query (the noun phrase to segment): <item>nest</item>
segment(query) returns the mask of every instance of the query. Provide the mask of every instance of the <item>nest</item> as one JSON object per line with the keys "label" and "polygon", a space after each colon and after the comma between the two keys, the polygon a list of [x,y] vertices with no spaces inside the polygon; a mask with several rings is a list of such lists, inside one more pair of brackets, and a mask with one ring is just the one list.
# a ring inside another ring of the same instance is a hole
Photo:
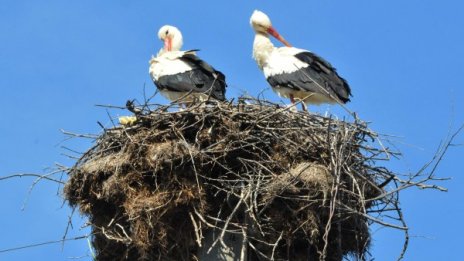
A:
{"label": "nest", "polygon": [[239,241],[239,255],[250,260],[329,260],[338,261],[349,255],[363,260],[370,242],[368,210],[386,203],[382,201],[383,187],[390,177],[388,171],[375,165],[377,157],[385,152],[371,145],[377,136],[358,120],[352,123],[302,112],[296,113],[268,102],[242,99],[237,104],[221,103],[210,105],[201,104],[183,111],[174,111],[168,107],[143,108],[137,115],[137,122],[131,126],[118,126],[104,131],[97,139],[94,147],[87,151],[69,171],[69,179],[64,189],[65,199],[89,218],[92,228],[92,242],[98,260],[197,260],[202,258],[200,253],[217,248],[231,248],[229,236]]}

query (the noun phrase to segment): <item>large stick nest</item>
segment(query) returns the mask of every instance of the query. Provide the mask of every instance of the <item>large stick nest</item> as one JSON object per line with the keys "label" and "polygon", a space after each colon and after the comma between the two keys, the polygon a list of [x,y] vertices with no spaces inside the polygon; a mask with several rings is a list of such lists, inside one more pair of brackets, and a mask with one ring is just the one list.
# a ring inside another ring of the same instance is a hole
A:
{"label": "large stick nest", "polygon": [[[120,126],[105,130],[97,140],[95,146],[83,155],[69,172],[70,178],[64,189],[66,199],[90,220],[97,260],[197,260],[200,246],[207,250],[211,247],[227,247],[226,235],[236,234],[247,248],[246,254],[250,260],[340,260],[349,254],[363,260],[370,242],[368,210],[392,203],[390,198],[380,197],[384,192],[382,188],[391,176],[388,171],[375,165],[378,158],[386,152],[372,146],[377,136],[358,120],[352,123],[302,112],[296,113],[269,102],[242,100],[237,104],[220,103],[206,106],[202,104],[180,112],[161,106],[140,112],[133,126]],[[209,231],[216,231],[209,246],[203,238]]]}

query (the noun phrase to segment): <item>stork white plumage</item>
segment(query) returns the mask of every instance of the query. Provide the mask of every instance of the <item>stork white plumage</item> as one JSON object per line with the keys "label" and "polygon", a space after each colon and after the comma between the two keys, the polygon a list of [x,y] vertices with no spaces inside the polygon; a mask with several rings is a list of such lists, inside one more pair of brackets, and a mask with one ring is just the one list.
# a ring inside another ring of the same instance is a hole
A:
{"label": "stork white plumage", "polygon": [[[336,103],[344,103],[348,102],[351,95],[351,89],[345,80],[337,74],[336,69],[329,63],[315,54],[309,51],[292,47],[274,28],[268,16],[261,11],[255,10],[252,15],[250,21],[251,25],[255,32],[253,48],[253,56],[272,88],[279,96],[290,99],[293,105],[296,99],[302,101],[303,110],[307,110],[305,104]],[[270,40],[269,35],[271,35],[284,44],[285,47],[276,48]]]}
{"label": "stork white plumage", "polygon": [[182,104],[190,104],[196,101],[204,101],[211,97],[218,100],[225,100],[225,90],[226,86],[225,77],[221,72],[216,70],[210,65],[196,56],[196,50],[184,51],[180,51],[183,41],[181,32],[175,26],[166,25],[161,27],[158,33],[159,39],[164,42],[164,47],[160,49],[156,57],[151,58],[149,72],[152,79],[162,95],[172,101],[178,101]]}

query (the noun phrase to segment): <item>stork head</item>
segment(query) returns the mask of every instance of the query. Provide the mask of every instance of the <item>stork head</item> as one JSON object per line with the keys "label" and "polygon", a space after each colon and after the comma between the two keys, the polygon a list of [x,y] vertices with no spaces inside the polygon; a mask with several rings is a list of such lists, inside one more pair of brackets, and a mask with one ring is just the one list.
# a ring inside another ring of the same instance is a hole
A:
{"label": "stork head", "polygon": [[277,31],[272,25],[270,18],[264,13],[260,11],[256,10],[255,10],[252,15],[250,19],[250,23],[256,33],[260,33],[268,35],[269,34],[271,35],[281,42],[285,45],[289,47],[291,46]]}
{"label": "stork head", "polygon": [[160,28],[158,32],[158,36],[160,40],[164,42],[164,51],[178,51],[181,49],[183,42],[182,34],[181,33],[176,27],[168,25],[165,25]]}

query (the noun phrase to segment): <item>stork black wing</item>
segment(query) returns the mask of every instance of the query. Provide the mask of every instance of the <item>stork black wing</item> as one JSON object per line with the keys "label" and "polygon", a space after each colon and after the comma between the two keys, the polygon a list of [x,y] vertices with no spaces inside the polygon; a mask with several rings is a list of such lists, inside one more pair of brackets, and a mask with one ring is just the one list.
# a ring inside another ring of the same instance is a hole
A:
{"label": "stork black wing", "polygon": [[[319,90],[316,92],[325,94],[321,88],[322,87],[328,92],[332,95],[335,94],[337,98],[341,100],[344,103],[348,102],[351,95],[351,89],[345,79],[339,76],[335,68],[331,64],[315,54],[310,52],[302,52],[295,55],[295,57],[304,62],[310,66],[301,69],[301,73],[305,79],[316,82],[320,86],[316,86]],[[310,88],[314,90],[314,86]]]}
{"label": "stork black wing", "polygon": [[227,85],[225,81],[225,75],[221,72],[216,70],[210,65],[196,56],[195,54],[189,53],[185,53],[180,59],[190,65],[195,73],[190,74],[190,78],[193,83],[198,90],[198,91],[208,93],[214,98],[218,100],[225,100],[225,90]]}
{"label": "stork black wing", "polygon": [[209,94],[214,98],[221,101],[225,100],[225,90],[226,86],[225,77],[221,72],[217,71],[210,65],[196,56],[192,52],[196,50],[191,51],[188,51],[182,56],[178,58],[187,64],[193,69],[188,71],[170,75],[161,76],[155,83],[158,88],[162,90],[164,89],[175,92],[193,92]]}

